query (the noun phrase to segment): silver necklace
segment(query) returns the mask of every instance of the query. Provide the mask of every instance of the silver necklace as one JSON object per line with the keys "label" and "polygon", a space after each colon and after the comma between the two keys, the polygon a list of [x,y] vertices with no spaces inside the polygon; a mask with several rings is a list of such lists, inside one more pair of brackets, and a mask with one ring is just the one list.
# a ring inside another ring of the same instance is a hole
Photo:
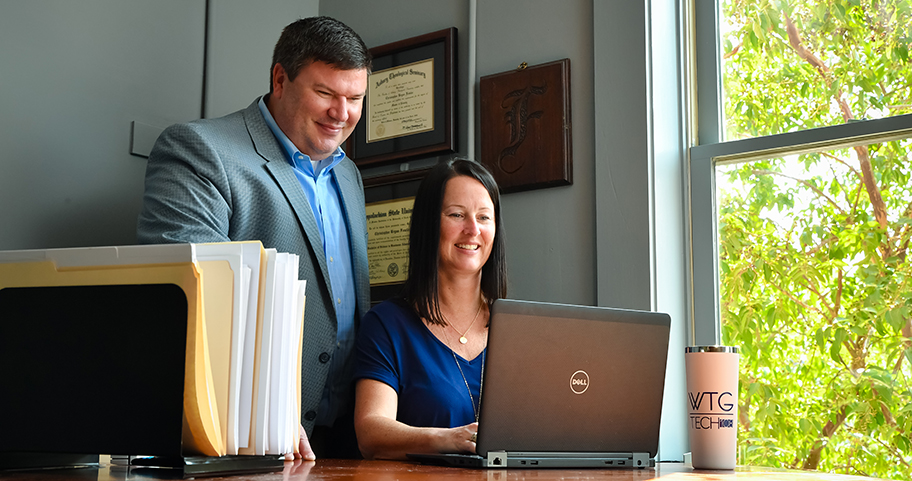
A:
{"label": "silver necklace", "polygon": [[479,422],[480,399],[481,399],[483,388],[485,357],[485,351],[482,352],[482,361],[479,392],[478,403],[478,408],[476,409],[475,399],[472,395],[469,385],[459,362],[454,351],[451,349],[454,360],[464,381],[471,402],[476,423]]}

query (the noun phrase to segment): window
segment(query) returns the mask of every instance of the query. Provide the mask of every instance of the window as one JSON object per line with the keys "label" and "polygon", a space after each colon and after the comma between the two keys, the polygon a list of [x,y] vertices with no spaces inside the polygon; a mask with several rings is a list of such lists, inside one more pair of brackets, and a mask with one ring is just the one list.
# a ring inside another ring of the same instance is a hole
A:
{"label": "window", "polygon": [[734,140],[842,124],[859,119],[878,119],[912,112],[910,89],[912,34],[912,0],[722,0],[722,14],[719,24],[721,76],[725,140]]}
{"label": "window", "polygon": [[912,65],[909,60],[912,1],[810,1],[727,0],[722,5],[699,1],[695,4],[700,143],[690,151],[694,338],[696,344],[732,343],[742,348],[739,440],[742,448],[738,463],[811,469],[905,479],[911,475],[912,383],[912,268],[907,254],[912,223],[912,114]]}

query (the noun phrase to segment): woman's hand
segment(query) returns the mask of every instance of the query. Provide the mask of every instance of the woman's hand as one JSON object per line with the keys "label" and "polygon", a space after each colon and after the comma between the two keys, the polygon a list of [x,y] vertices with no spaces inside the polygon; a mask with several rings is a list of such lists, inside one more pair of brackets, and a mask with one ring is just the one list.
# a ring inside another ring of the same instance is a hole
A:
{"label": "woman's hand", "polygon": [[476,439],[478,427],[478,422],[463,426],[447,429],[448,433],[449,446],[443,446],[441,452],[446,453],[467,453],[476,454]]}
{"label": "woman's hand", "polygon": [[412,453],[476,453],[473,437],[477,431],[477,422],[454,428],[433,428],[408,426],[396,420],[398,401],[398,395],[390,386],[378,381],[367,379],[360,379],[356,385],[355,426],[359,447],[365,459],[406,459],[406,455]]}

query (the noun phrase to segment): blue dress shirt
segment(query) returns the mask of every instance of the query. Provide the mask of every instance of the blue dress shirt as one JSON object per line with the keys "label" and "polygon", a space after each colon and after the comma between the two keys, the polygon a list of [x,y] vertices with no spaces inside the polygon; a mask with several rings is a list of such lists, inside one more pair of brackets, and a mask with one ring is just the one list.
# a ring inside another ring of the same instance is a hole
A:
{"label": "blue dress shirt", "polygon": [[344,159],[345,153],[339,148],[330,156],[317,162],[299,151],[278,126],[265,104],[264,98],[260,98],[259,107],[267,124],[281,145],[309,202],[322,238],[324,252],[329,273],[337,323],[337,344],[331,359],[330,371],[319,408],[315,424],[331,426],[338,415],[339,405],[348,395],[351,379],[345,375],[346,365],[354,345],[356,302],[350,239],[341,198],[333,167]]}

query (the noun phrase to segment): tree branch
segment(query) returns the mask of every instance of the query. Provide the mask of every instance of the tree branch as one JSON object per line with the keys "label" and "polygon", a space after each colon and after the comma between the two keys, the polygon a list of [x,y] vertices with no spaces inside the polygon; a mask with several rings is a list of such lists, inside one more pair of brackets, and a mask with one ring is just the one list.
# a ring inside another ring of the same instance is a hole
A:
{"label": "tree branch", "polygon": [[[912,319],[907,318],[901,330],[901,335],[905,338],[903,342],[904,352],[912,347]],[[901,352],[896,363],[893,370],[894,375],[900,371],[903,361],[907,357]]]}
{"label": "tree branch", "polygon": [[835,307],[827,302],[826,297],[822,295],[820,291],[810,282],[806,282],[805,287],[816,295],[820,303],[829,311],[832,318],[838,317],[838,312]]}
{"label": "tree branch", "polygon": [[[887,229],[886,209],[872,171],[868,150],[866,146],[854,146],[863,176],[864,184],[872,204],[875,218],[882,229]],[[803,45],[800,34],[797,27],[788,15],[783,12],[785,19],[789,43],[800,58],[804,60],[816,69],[827,85],[831,85],[833,81],[830,69],[815,55]],[[846,123],[855,118],[844,96],[842,89],[836,89],[835,100],[843,114],[843,118]],[[889,247],[883,244],[882,249],[885,259],[889,254]]]}
{"label": "tree branch", "polygon": [[819,154],[825,157],[829,158],[843,165],[849,169],[860,181],[863,181],[863,175],[857,171],[854,167],[845,160],[838,157],[828,152],[822,152]]}
{"label": "tree branch", "polygon": [[[907,223],[902,225],[897,226],[894,232],[894,236],[900,245],[899,249],[895,253],[904,263],[909,244],[909,239],[908,235],[912,224]],[[912,201],[907,206],[902,215],[902,218],[908,219],[912,218]],[[902,241],[904,237],[906,241]]]}
{"label": "tree branch", "polygon": [[814,191],[819,196],[823,198],[827,201],[842,214],[846,214],[845,210],[837,203],[825,193],[808,181],[779,172],[767,170],[753,170],[751,174],[758,175],[771,175],[784,177],[793,180],[802,184]]}
{"label": "tree branch", "polygon": [[[809,311],[817,312],[820,316],[827,317],[825,313],[818,308],[817,306],[813,306],[806,304],[801,300],[795,296],[789,291],[784,289],[777,283],[773,283],[773,287],[781,293],[789,297],[791,301]],[[828,310],[830,310],[829,306],[826,306]],[[781,271],[778,275],[782,276]]]}
{"label": "tree branch", "polygon": [[[744,432],[750,432],[751,425],[750,416],[749,416],[751,405],[751,401],[750,396],[746,396],[742,403],[739,407],[739,422],[742,426]],[[755,377],[750,380],[750,383],[754,383],[758,381]]]}
{"label": "tree branch", "polygon": [[[872,437],[871,439],[882,447],[889,451],[893,454],[893,457],[901,463],[907,468],[911,465],[904,460],[905,454],[897,448],[897,447],[884,442],[880,439]],[[868,476],[868,473],[863,475]]]}
{"label": "tree branch", "polygon": [[838,269],[837,284],[837,292],[835,297],[835,301],[834,310],[837,317],[841,307],[842,296],[844,285],[844,273],[842,268]]}
{"label": "tree branch", "polygon": [[832,420],[826,424],[815,442],[802,466],[802,469],[809,470],[816,470],[819,464],[821,458],[821,454],[829,439],[838,429],[844,422],[847,416],[846,409],[844,406],[837,415],[835,422]]}

